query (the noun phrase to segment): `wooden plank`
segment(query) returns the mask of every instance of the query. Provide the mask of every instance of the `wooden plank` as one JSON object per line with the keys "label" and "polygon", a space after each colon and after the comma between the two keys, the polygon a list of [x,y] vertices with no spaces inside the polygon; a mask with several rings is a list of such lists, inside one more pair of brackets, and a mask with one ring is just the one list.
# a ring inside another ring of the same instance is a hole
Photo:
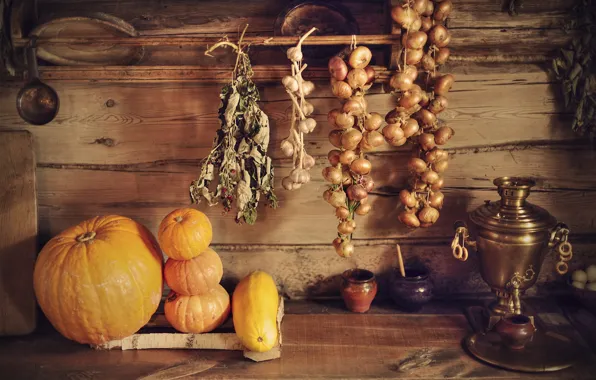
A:
{"label": "wooden plank", "polygon": [[35,169],[35,158],[31,133],[23,132],[0,132],[0,296],[0,335],[24,335],[32,332],[36,326],[36,306],[32,279],[37,247],[37,223]]}
{"label": "wooden plank", "polygon": [[192,350],[171,351],[165,350],[145,350],[138,352],[97,352],[67,342],[55,336],[45,337],[6,344],[0,347],[0,365],[11,379],[55,379],[62,378],[87,379],[91,377],[104,378],[138,378],[144,376],[160,379],[191,375],[207,379],[222,379],[308,378],[313,379],[342,378],[371,378],[434,379],[458,377],[475,380],[486,379],[558,379],[563,378],[590,379],[595,367],[593,363],[587,360],[573,368],[554,373],[534,374],[512,372],[485,365],[473,359],[460,348],[460,342],[470,331],[463,315],[448,317],[424,316],[370,315],[287,315],[283,335],[288,337],[280,360],[252,364],[242,359],[239,353],[220,351],[203,351],[199,353]]}
{"label": "wooden plank", "polygon": [[[35,135],[38,160],[43,163],[64,164],[111,164],[162,163],[166,161],[197,160],[209,153],[214,134],[219,124],[217,117],[219,86],[202,86],[198,84],[76,84],[52,83],[61,97],[61,109],[56,119],[45,128],[30,126],[19,117],[13,103],[20,85],[13,85],[0,91],[0,129],[28,130]],[[491,74],[456,74],[457,82],[449,97],[450,108],[441,115],[457,132],[447,146],[454,148],[530,142],[566,141],[577,139],[568,126],[564,115],[557,113],[556,98],[543,72],[533,73]],[[272,129],[272,142],[269,153],[275,158],[280,158],[279,143],[288,135],[290,103],[282,89],[267,85],[262,91],[263,108],[270,118]],[[307,136],[309,153],[322,156],[332,148],[327,139],[329,128],[326,115],[329,110],[339,106],[340,102],[332,97],[326,83],[320,82],[311,100],[315,108],[314,118],[320,123],[313,133]],[[370,110],[384,114],[395,105],[395,99],[378,88],[368,98]],[[387,151],[394,149],[385,144],[381,150]]]}

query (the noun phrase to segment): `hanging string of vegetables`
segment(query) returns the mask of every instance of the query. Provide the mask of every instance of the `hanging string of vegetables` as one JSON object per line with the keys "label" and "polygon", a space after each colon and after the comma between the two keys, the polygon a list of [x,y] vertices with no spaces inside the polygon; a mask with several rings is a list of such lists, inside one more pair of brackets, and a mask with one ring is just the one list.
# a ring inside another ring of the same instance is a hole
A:
{"label": "hanging string of vegetables", "polygon": [[350,257],[355,249],[351,239],[356,226],[355,215],[367,215],[372,208],[368,201],[368,193],[374,189],[374,183],[370,175],[372,168],[371,162],[364,157],[364,153],[372,150],[383,143],[383,137],[378,131],[383,121],[381,114],[368,112],[365,94],[375,80],[375,71],[369,64],[372,58],[372,52],[365,46],[356,47],[356,42],[354,37],[347,64],[342,56],[336,56],[330,59],[328,66],[331,76],[332,93],[344,102],[341,108],[331,110],[328,114],[328,120],[334,129],[329,134],[329,140],[336,149],[329,152],[328,157],[330,166],[323,169],[323,176],[331,184],[324,194],[324,199],[335,208],[335,213],[340,222],[337,228],[338,237],[332,242],[337,254],[343,257]]}
{"label": "hanging string of vegetables", "polygon": [[451,36],[444,24],[452,9],[452,0],[404,0],[401,4],[394,6],[391,12],[392,19],[402,28],[402,50],[397,72],[389,82],[397,98],[397,107],[386,115],[387,126],[382,130],[385,138],[396,146],[403,145],[407,141],[413,144],[412,156],[407,164],[410,175],[407,188],[400,192],[399,197],[405,208],[398,217],[401,222],[412,228],[432,226],[437,220],[445,198],[441,190],[444,182],[441,174],[448,168],[448,152],[441,148],[454,134],[454,130],[436,117],[448,107],[447,95],[454,82],[453,74],[440,74],[437,69],[447,61],[450,53],[448,46]]}
{"label": "hanging string of vegetables", "polygon": [[[241,44],[248,25],[243,32],[237,45],[225,39],[208,49],[205,54],[208,55],[217,48],[224,46],[231,47],[237,54],[236,64],[232,72],[232,81],[223,87],[220,96],[222,102],[218,112],[221,126],[216,135],[211,153],[202,161],[199,178],[190,185],[190,194],[193,202],[198,203],[204,198],[211,207],[221,201],[225,213],[230,211],[235,201],[237,209],[236,222],[254,224],[257,218],[257,206],[261,195],[266,197],[271,208],[277,207],[277,199],[274,193],[274,172],[271,158],[267,154],[270,137],[269,121],[267,115],[258,107],[259,93],[256,86],[251,79],[253,72],[248,55],[244,50],[248,47]],[[215,191],[210,189],[217,173],[218,181]]]}
{"label": "hanging string of vegetables", "polygon": [[317,29],[313,27],[311,30],[301,37],[297,46],[287,49],[287,56],[291,63],[291,70],[292,74],[284,77],[282,82],[292,102],[292,111],[290,131],[289,136],[282,140],[280,147],[284,156],[292,159],[293,166],[289,176],[282,178],[282,186],[287,190],[295,190],[300,188],[304,184],[308,183],[311,177],[309,171],[315,164],[315,159],[306,153],[304,146],[304,135],[313,132],[317,124],[314,118],[310,117],[314,111],[313,105],[305,100],[305,96],[309,95],[313,92],[315,87],[313,82],[304,80],[302,76],[303,71],[307,68],[307,64],[303,63],[303,55],[301,46],[305,39]]}

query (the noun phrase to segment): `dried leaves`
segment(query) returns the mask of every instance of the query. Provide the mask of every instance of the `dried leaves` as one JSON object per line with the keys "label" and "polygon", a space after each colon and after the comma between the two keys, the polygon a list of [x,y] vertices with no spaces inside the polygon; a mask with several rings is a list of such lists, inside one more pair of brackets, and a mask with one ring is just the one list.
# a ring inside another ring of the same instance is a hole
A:
{"label": "dried leaves", "polygon": [[596,66],[593,61],[596,57],[596,40],[594,36],[596,17],[596,0],[583,0],[574,9],[575,18],[565,28],[574,29],[579,33],[567,48],[561,50],[559,56],[552,61],[552,68],[557,80],[560,82],[563,96],[565,109],[575,114],[572,124],[572,129],[582,135],[587,135],[591,139],[596,138],[596,122],[594,118],[596,114]]}
{"label": "dried leaves", "polygon": [[[217,133],[211,152],[201,165],[200,177],[190,185],[190,192],[193,202],[198,203],[204,198],[211,207],[221,201],[225,212],[229,212],[235,200],[237,211],[236,222],[254,224],[257,218],[257,205],[262,194],[266,197],[271,207],[277,207],[277,199],[273,191],[273,171],[272,160],[267,154],[270,136],[269,121],[267,115],[258,106],[259,92],[252,80],[252,69],[248,55],[241,48],[237,48],[238,58],[232,82],[223,87],[220,96],[222,102],[219,111],[221,126]],[[218,181],[215,191],[209,189],[215,180],[216,172],[218,177]]]}

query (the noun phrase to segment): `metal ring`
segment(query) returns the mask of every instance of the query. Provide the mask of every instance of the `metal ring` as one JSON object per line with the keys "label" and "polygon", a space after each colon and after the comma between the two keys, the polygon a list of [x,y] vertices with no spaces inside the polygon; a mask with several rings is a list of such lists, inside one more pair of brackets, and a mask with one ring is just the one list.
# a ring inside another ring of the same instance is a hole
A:
{"label": "metal ring", "polygon": [[468,257],[468,249],[464,247],[463,248],[463,257],[459,260],[463,261],[467,261]]}
{"label": "metal ring", "polygon": [[566,274],[568,270],[568,266],[566,262],[562,261],[561,261],[556,264],[556,270],[558,274],[562,275]]}
{"label": "metal ring", "polygon": [[560,256],[561,255],[562,257],[567,256],[571,256],[572,254],[572,246],[569,242],[565,241],[561,243],[560,243],[557,249]]}
{"label": "metal ring", "polygon": [[453,247],[453,256],[457,259],[461,259],[463,255],[463,248],[459,245],[455,245],[457,246]]}

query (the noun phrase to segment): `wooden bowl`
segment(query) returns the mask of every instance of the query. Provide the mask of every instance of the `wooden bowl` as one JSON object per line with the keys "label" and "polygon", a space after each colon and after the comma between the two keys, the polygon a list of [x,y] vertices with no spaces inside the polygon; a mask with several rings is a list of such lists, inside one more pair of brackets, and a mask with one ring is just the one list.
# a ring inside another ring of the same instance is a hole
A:
{"label": "wooden bowl", "polygon": [[[311,35],[322,35],[326,36],[339,35],[355,35],[359,34],[359,28],[357,23],[348,9],[343,5],[336,3],[330,3],[318,0],[309,0],[305,1],[299,1],[291,3],[284,11],[282,11],[275,21],[274,32],[275,36],[302,36],[314,26],[318,30]],[[302,49],[306,60],[310,59],[327,59],[338,53],[342,50],[343,46],[303,46]]]}

